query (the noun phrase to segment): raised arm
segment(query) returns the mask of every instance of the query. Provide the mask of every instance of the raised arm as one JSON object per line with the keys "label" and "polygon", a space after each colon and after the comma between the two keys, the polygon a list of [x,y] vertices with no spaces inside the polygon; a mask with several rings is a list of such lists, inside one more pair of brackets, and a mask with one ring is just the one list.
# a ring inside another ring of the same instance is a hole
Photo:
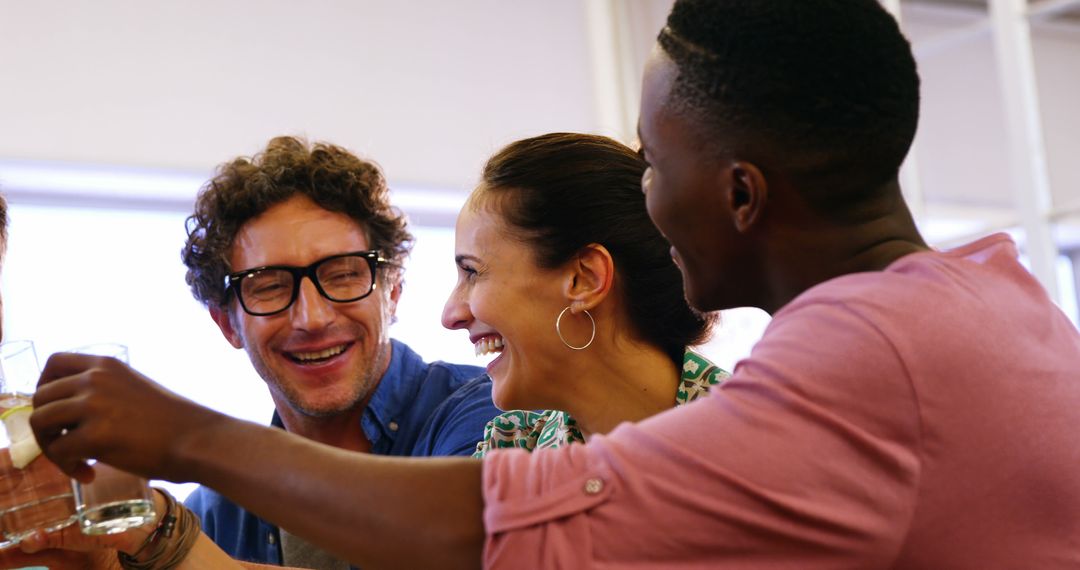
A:
{"label": "raised arm", "polygon": [[65,471],[83,480],[92,475],[84,460],[94,458],[146,477],[178,481],[196,481],[221,492],[254,513],[364,568],[426,567],[477,568],[485,535],[481,521],[480,462],[465,458],[403,459],[357,454],[318,444],[285,432],[228,417],[173,394],[117,360],[84,355],[58,354],[49,359],[34,399],[35,411],[30,421],[45,453]]}

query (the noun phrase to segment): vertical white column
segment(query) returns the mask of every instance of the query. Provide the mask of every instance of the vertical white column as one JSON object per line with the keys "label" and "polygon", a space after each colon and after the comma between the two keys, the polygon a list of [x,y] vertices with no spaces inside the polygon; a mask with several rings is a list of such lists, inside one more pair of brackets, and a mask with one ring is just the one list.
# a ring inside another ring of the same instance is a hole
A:
{"label": "vertical white column", "polygon": [[586,0],[585,5],[586,24],[589,41],[594,98],[594,106],[599,130],[628,144],[636,139],[636,121],[638,109],[639,78],[631,71],[633,60],[627,46],[628,27],[626,7],[621,0]]}
{"label": "vertical white column", "polygon": [[[899,179],[905,200],[917,224],[920,220],[925,213],[925,198],[919,173],[916,145],[913,143],[908,155],[901,167]],[[902,27],[901,8],[901,0],[881,0],[882,5],[890,12]]]}
{"label": "vertical white column", "polygon": [[1008,138],[1010,175],[1015,207],[1026,235],[1026,250],[1033,273],[1044,286],[1053,300],[1061,302],[1056,275],[1057,248],[1053,238],[1049,219],[1052,203],[1038,100],[1030,26],[1028,21],[1026,0],[990,0],[989,4],[993,26],[1000,85],[1004,101]]}

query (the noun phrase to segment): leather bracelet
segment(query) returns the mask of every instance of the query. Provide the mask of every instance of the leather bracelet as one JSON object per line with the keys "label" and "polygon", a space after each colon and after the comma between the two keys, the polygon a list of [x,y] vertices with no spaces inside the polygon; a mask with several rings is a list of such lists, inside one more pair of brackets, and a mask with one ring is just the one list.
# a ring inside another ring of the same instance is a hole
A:
{"label": "leather bracelet", "polygon": [[[166,511],[156,528],[146,537],[138,549],[131,555],[122,552],[118,553],[118,559],[121,567],[125,570],[170,570],[180,564],[194,545],[201,531],[200,520],[183,505],[177,502],[171,494],[160,488],[155,488],[156,491],[161,492],[166,502]],[[137,558],[152,546],[152,553],[144,561]],[[170,540],[176,534],[176,540]]]}

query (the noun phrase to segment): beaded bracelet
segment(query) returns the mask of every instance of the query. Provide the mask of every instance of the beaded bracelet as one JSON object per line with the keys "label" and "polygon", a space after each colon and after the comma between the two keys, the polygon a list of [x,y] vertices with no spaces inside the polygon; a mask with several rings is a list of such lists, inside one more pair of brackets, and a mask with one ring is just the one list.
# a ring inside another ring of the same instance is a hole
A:
{"label": "beaded bracelet", "polygon": [[[131,555],[122,552],[118,553],[119,565],[125,570],[170,570],[179,564],[187,555],[196,542],[201,529],[199,519],[183,505],[177,502],[173,496],[163,489],[154,488],[162,494],[166,503],[165,513],[154,530],[146,537],[138,549]],[[145,560],[137,560],[140,555],[152,545],[153,553]],[[179,530],[178,538],[174,541],[170,541],[177,529]]]}

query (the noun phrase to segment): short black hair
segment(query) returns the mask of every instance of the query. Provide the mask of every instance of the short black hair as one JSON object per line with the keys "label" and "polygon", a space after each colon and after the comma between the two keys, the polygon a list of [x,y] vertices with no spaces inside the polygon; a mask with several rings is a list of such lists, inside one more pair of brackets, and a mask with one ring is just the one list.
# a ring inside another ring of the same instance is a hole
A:
{"label": "short black hair", "polygon": [[826,181],[853,189],[879,186],[895,177],[915,135],[919,109],[919,80],[911,48],[895,21],[875,0],[677,0],[658,39],[659,44],[679,70],[666,106],[676,112],[690,113],[703,137],[748,159],[757,158],[797,179]]}
{"label": "short black hair", "polygon": [[681,365],[686,348],[706,341],[716,317],[695,312],[685,299],[681,272],[671,258],[670,245],[649,219],[640,182],[647,165],[634,150],[607,137],[572,133],[552,133],[514,142],[491,157],[484,168],[481,185],[466,207],[489,208],[498,213],[531,249],[538,266],[552,269],[570,260],[590,243],[602,244],[612,255],[629,318],[639,337],[664,351],[673,361]]}

